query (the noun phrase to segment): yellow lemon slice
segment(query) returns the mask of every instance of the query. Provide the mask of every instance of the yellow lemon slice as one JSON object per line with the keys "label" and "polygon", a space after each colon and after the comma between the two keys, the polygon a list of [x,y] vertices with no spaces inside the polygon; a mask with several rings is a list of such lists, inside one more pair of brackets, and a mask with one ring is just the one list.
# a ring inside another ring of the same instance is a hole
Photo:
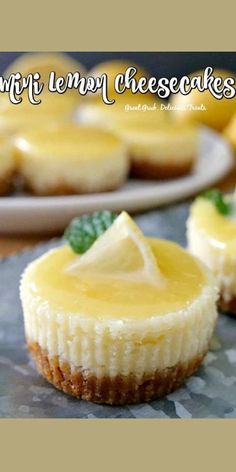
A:
{"label": "yellow lemon slice", "polygon": [[86,253],[76,259],[67,269],[72,274],[86,274],[104,277],[126,280],[132,282],[146,281],[148,283],[161,285],[159,284],[164,280],[157,265],[156,260],[148,243],[142,232],[126,212],[122,212],[117,218],[107,231],[100,236]]}

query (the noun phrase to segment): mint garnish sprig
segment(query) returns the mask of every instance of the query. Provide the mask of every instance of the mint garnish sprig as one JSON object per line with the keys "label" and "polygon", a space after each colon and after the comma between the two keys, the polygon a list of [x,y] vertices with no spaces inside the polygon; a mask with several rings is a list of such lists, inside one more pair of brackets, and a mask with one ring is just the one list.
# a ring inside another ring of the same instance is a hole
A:
{"label": "mint garnish sprig", "polygon": [[117,214],[113,212],[105,210],[107,211],[99,211],[94,213],[90,215],[86,215],[79,217],[73,219],[67,229],[65,230],[64,237],[68,242],[74,252],[78,254],[82,254],[86,252],[92,245],[96,240],[102,234],[110,227],[116,218]]}
{"label": "mint garnish sprig", "polygon": [[227,216],[228,215],[232,212],[232,203],[231,201],[227,201],[222,193],[217,189],[211,189],[204,192],[200,195],[203,198],[207,199],[212,202],[220,214]]}

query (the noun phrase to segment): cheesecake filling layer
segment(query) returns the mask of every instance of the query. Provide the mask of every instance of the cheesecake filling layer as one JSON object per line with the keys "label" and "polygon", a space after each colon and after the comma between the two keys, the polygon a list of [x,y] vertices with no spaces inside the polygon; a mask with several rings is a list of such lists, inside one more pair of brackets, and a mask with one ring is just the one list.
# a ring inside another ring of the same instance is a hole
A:
{"label": "cheesecake filling layer", "polygon": [[167,282],[158,288],[143,284],[115,281],[108,283],[101,279],[83,278],[69,274],[64,269],[75,256],[67,246],[50,252],[30,265],[24,274],[21,286],[21,295],[24,311],[26,336],[29,343],[36,343],[52,357],[57,355],[60,363],[68,362],[75,373],[79,369],[86,369],[97,377],[122,375],[126,376],[131,374],[140,379],[144,373],[151,374],[157,370],[173,366],[180,362],[185,362],[206,351],[213,331],[217,314],[215,307],[217,291],[210,274],[194,259],[172,243],[155,240],[149,240],[153,252],[158,262],[159,267]]}
{"label": "cheesecake filling layer", "polygon": [[[72,160],[65,155],[64,160],[51,159],[44,155],[36,160],[32,159],[30,155],[25,155],[20,157],[20,163],[21,171],[26,181],[35,191],[40,193],[49,192],[61,187],[72,191],[77,190],[81,192],[92,192],[104,190],[107,188],[112,189],[122,184],[126,177],[129,169],[129,165],[127,157],[123,149],[119,149],[109,156],[105,155],[101,156],[99,163],[95,164],[92,159],[78,161]],[[96,166],[96,171],[93,170]]]}

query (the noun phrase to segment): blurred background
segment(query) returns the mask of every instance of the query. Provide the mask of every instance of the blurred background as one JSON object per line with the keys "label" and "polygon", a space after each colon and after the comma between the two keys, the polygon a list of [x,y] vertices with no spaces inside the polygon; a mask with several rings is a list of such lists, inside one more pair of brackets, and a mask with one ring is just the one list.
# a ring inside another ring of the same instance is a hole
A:
{"label": "blurred background", "polygon": [[[188,74],[192,72],[209,66],[231,70],[236,72],[236,52],[147,52],[68,52],[68,54],[83,64],[88,69],[101,62],[114,59],[124,59],[135,63],[148,70],[151,75],[166,76],[176,76],[179,78],[183,75]],[[17,52],[0,52],[0,74],[19,56],[23,53]]]}
{"label": "blurred background", "polygon": [[[206,67],[212,66],[216,77],[234,77],[236,83],[236,52],[110,52],[26,53],[28,54],[16,52],[0,52],[0,75],[7,77],[13,72],[21,72],[23,76],[31,72],[40,72],[42,81],[46,82],[50,71],[55,71],[58,76],[79,70],[82,76],[90,75],[97,77],[105,72],[108,76],[108,96],[116,100],[112,107],[104,104],[99,93],[82,96],[74,89],[64,94],[52,94],[44,87],[41,106],[34,107],[28,101],[26,92],[22,103],[17,106],[11,104],[7,94],[0,93],[0,254],[7,254],[62,233],[66,223],[83,207],[83,212],[92,211],[88,203],[99,194],[104,195],[106,208],[118,210],[107,205],[113,190],[121,191],[134,183],[134,176],[142,192],[150,185],[155,189],[165,183],[173,197],[163,203],[177,202],[179,198],[174,189],[179,178],[185,177],[190,192],[180,198],[190,197],[214,183],[222,189],[230,192],[236,183],[236,98],[216,100],[208,90],[200,92],[196,89],[186,96],[177,93],[169,97],[171,111],[160,112],[163,103],[153,94],[132,94],[128,89],[122,96],[115,93],[113,84],[115,76],[132,65],[138,66],[137,81],[141,76],[161,78],[181,77],[195,73],[200,76]],[[105,153],[100,145],[103,133],[114,134],[127,149],[118,167],[114,167],[114,161],[109,155],[106,164],[106,174],[101,172],[101,184],[97,185],[95,175],[90,169],[98,168],[97,161],[92,161],[91,142],[102,157]],[[157,197],[142,205],[136,203],[141,194],[137,190],[132,207],[125,208],[129,211],[142,211],[157,207],[161,204]],[[204,163],[199,151],[201,143],[200,132],[205,125],[209,140]],[[189,179],[199,172],[199,162],[203,169],[198,175],[202,185],[194,190]],[[88,137],[81,135],[81,123],[89,128]],[[140,105],[149,108],[150,113],[142,113],[134,108]],[[126,113],[127,102],[134,110],[130,113]],[[93,125],[97,130],[97,136],[90,134]],[[72,204],[68,196],[74,196],[77,206]],[[87,171],[85,160],[80,158],[82,153],[86,153]],[[218,179],[211,181],[211,176],[215,171]],[[153,104],[157,105],[157,109],[152,110]],[[190,104],[194,109],[187,109]],[[204,104],[204,112],[200,109]]]}

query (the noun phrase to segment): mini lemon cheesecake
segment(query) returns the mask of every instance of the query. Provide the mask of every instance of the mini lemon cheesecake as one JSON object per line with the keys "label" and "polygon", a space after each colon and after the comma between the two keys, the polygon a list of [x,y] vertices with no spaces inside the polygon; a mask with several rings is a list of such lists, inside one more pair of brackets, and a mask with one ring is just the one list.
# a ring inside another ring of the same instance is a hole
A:
{"label": "mini lemon cheesecake", "polygon": [[4,135],[0,135],[0,195],[4,195],[10,193],[14,186],[14,180],[16,172],[16,163],[14,150],[12,142],[9,136]]}
{"label": "mini lemon cheesecake", "polygon": [[81,126],[74,124],[66,124],[49,128],[40,128],[23,133],[16,138],[15,145],[19,163],[20,172],[24,180],[26,188],[36,195],[55,195],[100,192],[115,190],[123,184],[129,170],[129,162],[126,147],[122,141],[113,134],[96,128]]}
{"label": "mini lemon cheesecake", "polygon": [[9,77],[10,74],[20,72],[22,76],[26,76],[29,74],[40,73],[40,77],[42,82],[47,83],[49,76],[50,72],[55,72],[59,76],[63,76],[69,72],[73,72],[80,71],[81,75],[85,75],[86,71],[84,66],[71,56],[65,53],[53,52],[32,52],[28,53],[24,53],[19,56],[12,62],[7,67],[4,72],[4,77]]}
{"label": "mini lemon cheesecake", "polygon": [[176,244],[168,241],[146,238],[128,214],[123,211],[117,218],[108,212],[102,212],[74,220],[66,233],[68,244],[50,251],[29,265],[22,276],[20,292],[23,308],[27,345],[41,374],[58,389],[80,398],[100,403],[121,404],[147,401],[163,396],[176,388],[198,368],[208,349],[217,316],[216,306],[217,290],[213,276],[203,264]]}
{"label": "mini lemon cheesecake", "polygon": [[90,125],[94,125],[113,130],[119,129],[119,125],[124,126],[130,123],[138,124],[144,122],[156,123],[163,122],[167,117],[167,112],[161,111],[161,103],[159,99],[151,94],[140,95],[132,95],[127,98],[123,95],[116,97],[116,100],[114,104],[110,105],[105,104],[100,98],[85,101],[78,109],[77,114],[77,118],[79,122]]}
{"label": "mini lemon cheesecake", "polygon": [[189,250],[207,264],[209,268],[213,271],[220,289],[219,307],[224,311],[230,312],[236,315],[236,222],[235,211],[236,207],[235,200],[235,195],[222,196],[218,190],[210,190],[204,195],[197,198],[191,207],[190,214],[187,224],[187,234]]}
{"label": "mini lemon cheesecake", "polygon": [[131,162],[131,174],[136,177],[146,179],[173,178],[190,173],[194,167],[198,153],[198,133],[197,128],[193,125],[176,123],[172,120],[168,111],[161,111],[161,102],[152,96],[147,96],[143,95],[139,97],[133,96],[127,100],[123,97],[118,99],[114,105],[108,106],[100,101],[87,102],[78,109],[78,118],[79,122],[89,125],[97,125],[105,129],[110,129],[116,133],[127,145]]}
{"label": "mini lemon cheesecake", "polygon": [[42,101],[39,105],[34,105],[30,103],[25,93],[22,102],[16,105],[11,103],[7,95],[3,95],[0,99],[0,130],[1,134],[10,134],[14,136],[21,132],[36,129],[43,127],[68,123],[73,122],[73,117],[78,105],[78,102],[76,98],[68,94],[60,95],[57,97],[54,95],[45,94],[41,95]]}
{"label": "mini lemon cheesecake", "polygon": [[131,122],[124,124],[120,123],[116,130],[119,135],[128,146],[131,163],[131,174],[135,177],[146,179],[156,179],[180,177],[189,173],[193,170],[198,154],[198,133],[196,127],[189,125],[181,125],[173,123],[169,118],[158,122],[147,120],[145,115],[142,121]]}
{"label": "mini lemon cheesecake", "polygon": [[[125,74],[128,68],[135,67],[137,71],[134,77],[138,80],[142,77],[149,78],[149,73],[145,69],[134,63],[127,60],[121,59],[116,60],[111,60],[105,61],[95,65],[88,73],[88,76],[96,77],[100,77],[105,73],[107,77],[107,93],[110,100],[114,99],[116,100],[122,96],[127,99],[131,97],[133,93],[127,88],[121,96],[115,89],[115,80],[118,74]],[[92,100],[96,99],[97,96],[101,96],[101,90],[96,93],[92,93],[88,94],[88,98]]]}
{"label": "mini lemon cheesecake", "polygon": [[40,74],[40,83],[44,83],[44,87],[42,93],[36,98],[41,100],[40,105],[33,105],[28,101],[27,91],[22,94],[22,102],[16,105],[11,103],[7,95],[2,96],[0,102],[0,130],[10,132],[14,134],[20,131],[27,129],[36,128],[43,125],[55,123],[59,123],[73,120],[74,115],[83,97],[75,89],[69,90],[62,94],[49,92],[48,88],[49,74],[54,71],[57,77],[61,76],[64,77],[70,72],[80,72],[81,76],[86,76],[86,71],[84,66],[67,54],[59,53],[26,53],[19,56],[16,60],[12,62],[4,72],[4,76],[8,78],[10,74],[20,72],[24,78],[29,74],[33,74],[37,72]]}

